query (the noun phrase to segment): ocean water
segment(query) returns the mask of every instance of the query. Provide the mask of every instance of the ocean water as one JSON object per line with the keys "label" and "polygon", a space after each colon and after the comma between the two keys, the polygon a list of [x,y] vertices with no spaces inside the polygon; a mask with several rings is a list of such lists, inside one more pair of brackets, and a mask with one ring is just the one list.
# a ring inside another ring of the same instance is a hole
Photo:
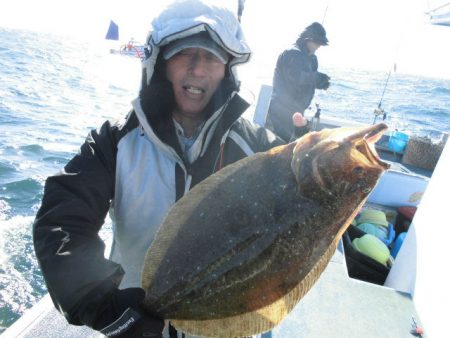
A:
{"label": "ocean water", "polygon": [[[34,254],[31,231],[33,219],[39,206],[46,177],[60,170],[76,152],[90,129],[98,127],[104,120],[124,117],[130,108],[130,101],[136,97],[139,88],[140,66],[138,59],[109,54],[107,45],[82,42],[50,35],[0,28],[0,333],[21,316],[25,310],[33,306],[47,291]],[[392,74],[388,83],[382,104],[388,115],[387,121],[390,126],[412,134],[439,138],[442,132],[450,132],[450,80],[425,78],[396,74]],[[319,93],[316,97],[322,109],[322,114],[369,123],[373,121],[373,111],[379,103],[387,77],[387,73],[358,70],[340,70],[323,68],[332,78],[332,86],[324,93]],[[244,70],[241,77],[243,90],[257,97],[258,84],[271,82],[268,72],[248,75]],[[110,230],[108,223],[102,235],[107,238]]]}

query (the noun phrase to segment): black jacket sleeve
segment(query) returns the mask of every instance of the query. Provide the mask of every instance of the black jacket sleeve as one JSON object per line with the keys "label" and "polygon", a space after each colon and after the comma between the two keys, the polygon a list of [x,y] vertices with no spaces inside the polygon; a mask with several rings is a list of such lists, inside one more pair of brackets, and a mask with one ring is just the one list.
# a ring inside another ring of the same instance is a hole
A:
{"label": "black jacket sleeve", "polygon": [[317,66],[317,59],[315,55],[308,55],[295,49],[291,49],[283,52],[280,57],[277,63],[277,67],[282,76],[289,85],[298,88],[304,86],[309,86],[313,87],[315,86]]}
{"label": "black jacket sleeve", "polygon": [[263,152],[268,150],[272,148],[286,143],[285,141],[266,128],[261,127],[250,121],[244,118],[240,118],[236,124],[234,124],[233,129],[237,131],[246,141],[254,152]]}
{"label": "black jacket sleeve", "polygon": [[70,323],[78,325],[91,323],[99,305],[104,297],[116,289],[123,275],[123,270],[119,265],[104,258],[105,245],[98,234],[103,224],[114,194],[115,166],[117,147],[117,127],[106,122],[99,131],[92,131],[76,156],[68,163],[60,174],[48,178],[45,185],[42,203],[33,226],[33,238],[36,254],[50,295],[55,305],[65,316]]}

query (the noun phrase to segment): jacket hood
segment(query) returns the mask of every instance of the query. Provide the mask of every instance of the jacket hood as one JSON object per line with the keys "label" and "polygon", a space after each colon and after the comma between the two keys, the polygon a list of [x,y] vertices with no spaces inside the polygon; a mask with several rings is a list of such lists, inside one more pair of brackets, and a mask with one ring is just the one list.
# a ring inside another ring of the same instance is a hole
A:
{"label": "jacket hood", "polygon": [[231,76],[236,83],[238,82],[234,68],[235,65],[248,62],[251,54],[251,51],[246,42],[240,25],[234,12],[217,1],[209,0],[180,0],[172,3],[165,8],[160,13],[152,22],[151,29],[147,38],[147,48],[143,62],[143,68],[146,78],[142,80],[143,85],[149,85],[160,48],[175,40],[183,38],[205,31],[209,34],[214,41],[230,54],[230,59],[227,66]]}
{"label": "jacket hood", "polygon": [[297,40],[296,44],[299,45],[305,44],[307,40],[311,40],[314,41],[320,45],[324,46],[328,45],[328,40],[326,36],[326,32],[324,28],[320,23],[316,22],[315,22],[310,25],[306,27]]}

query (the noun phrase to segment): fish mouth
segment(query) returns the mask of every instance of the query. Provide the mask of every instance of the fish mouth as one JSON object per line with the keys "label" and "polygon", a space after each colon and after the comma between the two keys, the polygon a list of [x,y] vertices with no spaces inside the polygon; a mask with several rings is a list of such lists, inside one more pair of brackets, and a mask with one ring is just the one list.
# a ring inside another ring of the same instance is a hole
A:
{"label": "fish mouth", "polygon": [[387,125],[383,123],[378,123],[378,124],[370,126],[367,127],[362,129],[357,132],[350,135],[345,139],[350,142],[354,142],[355,140],[364,139],[368,142],[373,143],[377,142],[382,136],[384,132],[388,129]]}
{"label": "fish mouth", "polygon": [[375,145],[378,140],[380,140],[384,133],[388,128],[387,124],[380,123],[360,130],[360,131],[351,135],[347,137],[347,141],[355,144],[356,149],[370,161],[376,163],[385,169],[389,169],[390,165],[382,160],[381,159],[376,149]]}
{"label": "fish mouth", "polygon": [[[307,136],[303,138],[295,145],[291,162],[291,168],[297,182],[302,190],[313,190],[312,181],[323,192],[325,196],[331,196],[329,192],[333,191],[336,179],[342,180],[342,175],[345,176],[352,171],[360,172],[358,177],[365,172],[380,173],[388,169],[390,165],[381,159],[375,147],[375,143],[380,139],[388,128],[386,124],[381,123],[359,129],[342,127],[342,128],[324,130],[316,133],[311,133]],[[338,172],[338,167],[342,172],[341,176]]]}

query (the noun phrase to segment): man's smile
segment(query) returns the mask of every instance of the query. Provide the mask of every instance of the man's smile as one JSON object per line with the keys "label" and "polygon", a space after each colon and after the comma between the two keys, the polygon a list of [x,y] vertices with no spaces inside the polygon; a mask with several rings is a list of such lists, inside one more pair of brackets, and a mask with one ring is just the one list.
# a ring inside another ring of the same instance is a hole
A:
{"label": "man's smile", "polygon": [[220,85],[225,75],[225,65],[218,59],[208,51],[201,48],[193,47],[182,50],[168,59],[166,65],[166,74],[167,78],[172,84],[175,100],[177,114],[184,114],[190,118],[195,120],[203,118],[203,111]]}
{"label": "man's smile", "polygon": [[183,87],[188,93],[192,94],[197,95],[205,93],[205,90],[201,88],[192,86],[187,85],[189,86],[183,86]]}

